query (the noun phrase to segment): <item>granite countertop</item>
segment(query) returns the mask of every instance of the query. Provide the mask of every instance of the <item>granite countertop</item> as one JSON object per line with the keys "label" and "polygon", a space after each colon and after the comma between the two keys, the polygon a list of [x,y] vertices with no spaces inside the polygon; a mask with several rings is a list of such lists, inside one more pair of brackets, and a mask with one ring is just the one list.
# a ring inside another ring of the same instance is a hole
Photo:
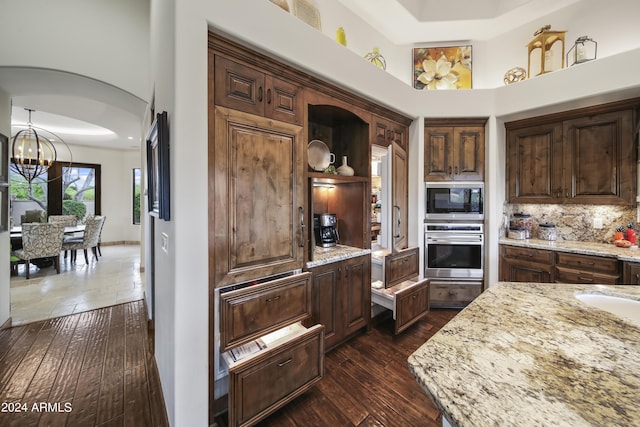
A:
{"label": "granite countertop", "polygon": [[640,250],[637,248],[620,248],[612,244],[582,241],[575,241],[561,240],[551,241],[536,239],[527,239],[521,240],[506,238],[501,238],[498,243],[508,245],[552,250],[557,251],[617,258],[622,261],[640,262]]}
{"label": "granite countertop", "polygon": [[623,286],[511,283],[504,282],[490,287],[408,358],[409,369],[422,387],[453,426],[505,426],[510,425],[569,426],[638,425],[640,418],[640,325],[626,322],[610,313],[588,306],[574,297],[575,292],[601,292],[640,300],[640,286]]}
{"label": "granite countertop", "polygon": [[344,245],[337,245],[333,247],[323,248],[318,246],[314,247],[313,260],[306,263],[306,269],[311,268],[347,259],[369,254],[372,253],[370,249],[357,248]]}

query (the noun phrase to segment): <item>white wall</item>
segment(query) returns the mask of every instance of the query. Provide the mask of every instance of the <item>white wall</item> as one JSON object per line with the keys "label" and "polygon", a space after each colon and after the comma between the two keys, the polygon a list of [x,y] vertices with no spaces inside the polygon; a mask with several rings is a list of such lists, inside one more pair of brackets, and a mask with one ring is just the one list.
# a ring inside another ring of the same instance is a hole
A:
{"label": "white wall", "polygon": [[4,34],[0,59],[0,66],[14,66],[44,68],[67,71],[107,82],[142,98],[147,94],[148,56],[148,27],[149,0],[111,0],[107,1],[61,0],[54,2],[46,0],[15,1],[11,0],[0,0],[3,22],[0,33]]}
{"label": "white wall", "polygon": [[[2,265],[0,277],[0,327],[10,318],[10,276],[9,278],[10,264],[9,258],[10,252],[10,239],[9,232],[0,232],[0,265]],[[0,133],[10,138],[10,125],[11,101],[8,94],[0,90]],[[9,213],[8,209],[0,214],[2,218],[8,217]],[[3,165],[5,168],[7,165]]]}

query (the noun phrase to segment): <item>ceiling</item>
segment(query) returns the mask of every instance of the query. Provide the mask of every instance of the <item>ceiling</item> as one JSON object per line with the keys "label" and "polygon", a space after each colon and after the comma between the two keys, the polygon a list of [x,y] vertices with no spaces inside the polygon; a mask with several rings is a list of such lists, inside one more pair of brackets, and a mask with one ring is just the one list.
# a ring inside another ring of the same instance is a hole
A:
{"label": "ceiling", "polygon": [[[141,136],[145,130],[140,128],[146,109],[146,101],[113,86],[75,74],[43,69],[8,67],[0,67],[0,88],[11,95],[13,104],[12,123],[26,125],[28,114],[24,108],[35,110],[32,114],[32,125],[54,132],[68,144],[106,147],[118,149],[139,149]],[[463,40],[486,40],[535,20],[580,0],[458,0],[454,2],[445,2],[438,0],[337,0],[386,36],[389,40],[398,45],[432,42]]]}
{"label": "ceiling", "polygon": [[0,67],[0,88],[12,97],[12,135],[27,125],[28,113],[25,108],[33,110],[31,120],[33,126],[52,132],[69,145],[97,146],[118,149],[140,149],[141,126],[146,108],[145,101],[129,93],[108,84],[76,74],[37,68],[9,67]]}
{"label": "ceiling", "polygon": [[545,16],[581,0],[458,0],[449,2],[438,0],[337,0],[383,34],[396,45],[401,45],[430,42],[469,40],[487,40]]}

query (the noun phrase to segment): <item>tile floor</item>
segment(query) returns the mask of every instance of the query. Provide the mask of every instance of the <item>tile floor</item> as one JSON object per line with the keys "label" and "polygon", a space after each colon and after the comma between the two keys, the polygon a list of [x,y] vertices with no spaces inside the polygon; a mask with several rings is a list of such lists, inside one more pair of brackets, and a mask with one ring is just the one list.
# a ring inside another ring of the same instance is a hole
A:
{"label": "tile floor", "polygon": [[19,275],[10,278],[12,326],[20,325],[32,322],[86,311],[137,300],[144,298],[144,273],[140,273],[140,247],[136,245],[102,245],[102,255],[97,262],[90,256],[88,266],[85,262],[82,251],[78,251],[77,262],[73,264],[61,256],[60,267],[60,274],[56,274],[54,266],[39,269],[32,265],[30,281],[25,279],[24,265],[19,265]]}

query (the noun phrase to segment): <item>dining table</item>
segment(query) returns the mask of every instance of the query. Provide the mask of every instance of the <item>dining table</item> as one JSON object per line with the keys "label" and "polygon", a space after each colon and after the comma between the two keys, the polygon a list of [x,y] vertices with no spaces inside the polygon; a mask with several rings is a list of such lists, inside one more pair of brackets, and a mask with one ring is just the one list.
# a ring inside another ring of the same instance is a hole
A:
{"label": "dining table", "polygon": [[[18,249],[22,247],[22,226],[14,226],[10,228],[10,236],[12,248],[13,250]],[[73,236],[80,237],[84,233],[85,229],[85,224],[80,224],[78,225],[70,226],[66,226],[64,230],[65,236]]]}

